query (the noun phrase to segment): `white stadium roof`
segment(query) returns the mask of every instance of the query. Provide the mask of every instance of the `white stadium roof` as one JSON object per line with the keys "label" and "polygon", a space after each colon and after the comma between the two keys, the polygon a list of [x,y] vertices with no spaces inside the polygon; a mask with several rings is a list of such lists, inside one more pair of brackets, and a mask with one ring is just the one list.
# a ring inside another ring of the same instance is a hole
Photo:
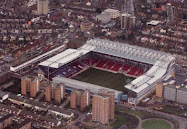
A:
{"label": "white stadium roof", "polygon": [[64,65],[65,64],[66,64],[75,59],[89,52],[90,51],[86,50],[80,49],[82,50],[76,49],[78,50],[74,49],[68,49],[64,51],[57,55],[52,57],[47,60],[40,63],[39,65],[43,66],[47,66],[48,68],[48,66],[54,68],[58,68]]}
{"label": "white stadium roof", "polygon": [[[125,87],[137,93],[141,91],[150,85],[157,81],[166,73],[167,69],[154,65],[152,68],[143,75],[134,80],[129,84],[128,83]],[[158,62],[160,62],[159,60]]]}
{"label": "white stadium roof", "polygon": [[92,39],[87,41],[87,43],[80,48],[78,49],[68,49],[65,51],[45,61],[40,63],[39,65],[52,67],[53,68],[58,68],[83,55],[91,51],[93,51],[106,54],[124,58],[146,63],[150,64],[154,64],[157,60],[161,60],[161,61],[165,62],[169,60],[172,60],[172,56],[166,53],[156,51],[149,49],[136,46],[134,46],[124,43],[120,43],[112,41],[101,39],[99,39],[95,38],[97,39]]}
{"label": "white stadium roof", "polygon": [[130,44],[116,42],[102,39],[90,39],[92,40],[88,40],[86,44],[83,47],[82,45],[82,49],[91,50],[89,51],[94,51],[106,54],[113,55],[119,57],[125,58],[142,62],[150,64],[154,64],[157,60],[160,60],[164,62],[168,60],[172,60],[173,58],[171,55],[166,53],[157,51],[150,49],[145,48],[132,45],[128,45]]}
{"label": "white stadium roof", "polygon": [[14,67],[10,67],[10,71],[16,72],[23,68],[27,67],[27,66],[40,60],[47,57],[48,56],[53,54],[54,52],[65,49],[67,47],[64,45],[62,45],[58,47],[47,52],[43,54],[28,61],[24,63]]}

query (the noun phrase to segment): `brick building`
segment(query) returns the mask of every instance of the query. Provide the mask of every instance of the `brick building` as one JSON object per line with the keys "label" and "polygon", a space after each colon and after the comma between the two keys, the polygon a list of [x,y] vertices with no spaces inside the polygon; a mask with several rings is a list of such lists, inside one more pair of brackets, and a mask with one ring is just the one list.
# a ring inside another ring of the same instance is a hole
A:
{"label": "brick building", "polygon": [[164,97],[163,96],[163,86],[165,86],[161,83],[160,83],[156,85],[156,96],[160,98]]}
{"label": "brick building", "polygon": [[51,95],[52,97],[51,89],[52,91],[51,87],[52,89],[51,85],[49,85],[45,87],[45,100],[49,102],[50,102],[52,98]]}
{"label": "brick building", "polygon": [[106,90],[104,89],[100,89],[98,93],[98,95],[93,95],[92,104],[92,121],[95,122],[99,122],[103,124],[108,124],[110,120],[114,120],[115,104],[115,92]]}
{"label": "brick building", "polygon": [[86,90],[82,93],[80,103],[80,110],[83,111],[84,111],[86,107],[90,106],[90,90]]}
{"label": "brick building", "polygon": [[71,92],[70,99],[70,106],[72,109],[76,109],[77,107],[77,90],[75,90]]}
{"label": "brick building", "polygon": [[75,90],[71,92],[70,99],[70,107],[73,109],[77,108],[77,106],[79,106],[81,111],[85,111],[83,110],[90,105],[90,90],[84,90],[86,91],[80,90]]}
{"label": "brick building", "polygon": [[27,93],[29,93],[31,98],[32,96],[33,98],[37,96],[36,95],[40,90],[40,79],[37,77],[31,76],[28,76],[21,78],[21,94],[23,95],[27,95]]}
{"label": "brick building", "polygon": [[65,93],[65,85],[61,83],[57,84],[53,83],[54,84],[49,84],[49,85],[45,87],[45,100],[49,102],[53,99],[55,100],[55,103],[59,103],[57,104],[61,103],[61,100],[64,99]]}
{"label": "brick building", "polygon": [[112,91],[108,91],[104,89],[101,89],[98,93],[98,95],[105,96],[109,97],[109,108],[110,106],[109,115],[109,120],[114,120],[115,105],[115,93]]}
{"label": "brick building", "polygon": [[109,112],[110,106],[109,108],[110,103],[109,105],[110,101],[109,103],[110,100],[108,96],[94,95],[93,94],[92,105],[92,121],[95,122],[99,122],[103,124],[108,124],[109,122],[109,113],[110,111]]}

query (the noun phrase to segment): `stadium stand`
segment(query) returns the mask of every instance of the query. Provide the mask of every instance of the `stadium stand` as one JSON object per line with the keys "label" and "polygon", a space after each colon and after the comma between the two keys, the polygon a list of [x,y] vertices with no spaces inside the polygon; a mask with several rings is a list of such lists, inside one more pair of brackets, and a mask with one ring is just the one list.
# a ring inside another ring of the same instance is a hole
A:
{"label": "stadium stand", "polygon": [[[87,68],[92,67],[96,68],[113,72],[117,73],[117,72],[126,74],[126,75],[130,76],[137,77],[141,75],[146,71],[144,68],[148,67],[149,64],[145,64],[140,67],[141,66],[137,66],[138,63],[135,62],[130,64],[124,64],[122,63],[125,62],[127,63],[129,62],[125,59],[120,59],[119,61],[119,58],[111,56],[106,56],[102,54],[91,52],[86,55],[86,59],[81,57],[69,63],[58,68],[49,68],[49,75],[50,79],[51,79],[56,76],[58,76],[70,78],[75,74]],[[47,78],[48,68],[49,67],[43,66],[39,66],[41,70],[45,73],[45,74]],[[122,61],[123,61],[123,62],[119,62]],[[121,67],[121,71],[120,69]],[[116,63],[117,62],[119,63]]]}
{"label": "stadium stand", "polygon": [[64,45],[62,45],[52,50],[50,50],[50,51],[43,54],[28,61],[24,63],[14,67],[12,66],[10,67],[10,71],[16,72],[20,70],[20,69],[24,69],[25,68],[31,64],[35,64],[34,63],[38,64],[41,60],[46,58],[52,55],[58,51],[60,50],[61,51],[65,49],[67,47]]}
{"label": "stadium stand", "polygon": [[128,44],[115,42],[107,40],[94,38],[96,39],[91,39],[87,41],[85,45],[80,48],[76,49],[69,49],[39,64],[39,68],[43,71],[45,76],[49,75],[51,80],[55,76],[61,77],[59,76],[70,78],[76,74],[81,72],[89,68],[89,67],[93,67],[99,69],[110,71],[116,73],[122,73],[128,76],[136,77],[137,78],[125,86],[125,88],[129,89],[128,102],[132,104],[136,104],[150,93],[155,89],[156,83],[160,82],[165,76],[173,71],[173,67],[175,58],[170,54],[149,49],[130,45]]}

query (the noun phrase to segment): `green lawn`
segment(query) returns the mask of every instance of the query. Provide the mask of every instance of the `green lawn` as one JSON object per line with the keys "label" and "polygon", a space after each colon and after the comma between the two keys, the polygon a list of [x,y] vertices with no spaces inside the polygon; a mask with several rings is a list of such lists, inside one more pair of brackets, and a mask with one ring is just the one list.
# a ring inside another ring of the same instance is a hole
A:
{"label": "green lawn", "polygon": [[131,113],[136,115],[140,117],[141,118],[145,117],[144,116],[144,113],[140,112],[141,111],[131,110],[127,109],[120,106],[117,106],[115,107],[116,111],[127,113]]}
{"label": "green lawn", "polygon": [[108,72],[109,71],[105,71],[93,68],[89,68],[89,69],[81,73],[72,79],[80,80],[79,81],[87,82],[93,84],[99,85],[105,87],[117,90],[127,92],[127,90],[124,91],[124,85],[128,84],[129,83],[133,80],[134,80],[134,78],[125,76],[124,74]]}
{"label": "green lawn", "polygon": [[110,126],[112,126],[114,128],[118,128],[125,124],[126,124],[127,118],[126,119],[125,115],[119,114],[115,114],[115,121],[110,124]]}
{"label": "green lawn", "polygon": [[176,115],[184,115],[185,112],[186,114],[186,111],[184,110],[179,109],[181,108],[174,107],[167,105],[162,107],[164,108],[163,109],[159,111],[165,112]]}
{"label": "green lawn", "polygon": [[139,122],[137,118],[133,116],[126,113],[125,113],[117,112],[119,113],[115,113],[115,118],[114,123],[113,121],[110,125],[113,129],[117,129],[124,125],[124,124],[130,129],[136,128],[137,127]]}
{"label": "green lawn", "polygon": [[154,120],[147,120],[142,123],[142,128],[145,129],[171,129],[171,126],[167,121],[163,120],[156,120],[152,119]]}

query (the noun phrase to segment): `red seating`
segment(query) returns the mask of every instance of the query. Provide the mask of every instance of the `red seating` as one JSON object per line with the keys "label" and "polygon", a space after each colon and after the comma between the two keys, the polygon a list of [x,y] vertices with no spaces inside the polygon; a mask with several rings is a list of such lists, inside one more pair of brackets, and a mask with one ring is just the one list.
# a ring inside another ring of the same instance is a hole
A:
{"label": "red seating", "polygon": [[137,72],[139,73],[135,76],[140,76],[145,73],[144,72],[144,71],[145,70],[141,69]]}
{"label": "red seating", "polygon": [[96,67],[101,68],[103,68],[104,64],[106,64],[108,62],[104,60],[100,60],[100,61],[96,66]]}
{"label": "red seating", "polygon": [[[131,65],[127,63],[116,63],[116,60],[107,59],[105,59],[109,57],[105,56],[104,56],[103,60],[99,54],[99,56],[95,55],[94,57],[89,57],[89,56],[85,58],[80,58],[75,61],[71,63],[68,64],[71,64],[67,66],[67,65],[64,66],[52,74],[51,73],[51,77],[58,75],[66,77],[70,77],[77,73],[82,72],[80,71],[84,69],[89,67],[84,67],[86,66],[90,66],[99,68],[104,69],[110,70],[114,72],[119,72],[119,70],[121,70],[129,75],[136,76],[141,76],[145,72],[147,71],[138,66],[137,67],[138,63],[130,63],[135,65]],[[48,72],[45,69],[41,71]],[[55,71],[51,69],[50,69],[50,71]],[[124,58],[124,62],[125,61],[128,61],[126,60]],[[146,64],[145,65],[145,67],[148,67]],[[122,60],[123,60],[123,59],[119,59]],[[144,66],[143,64],[142,67]]]}
{"label": "red seating", "polygon": [[139,68],[133,66],[127,74],[131,75],[135,75],[138,70],[139,72]]}
{"label": "red seating", "polygon": [[109,60],[104,68],[108,69],[112,69],[111,68],[115,63],[110,61]]}
{"label": "red seating", "polygon": [[99,63],[100,59],[92,58],[91,60],[91,64],[94,65]]}
{"label": "red seating", "polygon": [[125,64],[115,63],[115,61],[100,60],[98,59],[92,58],[91,60],[92,64],[91,62],[92,66],[93,64],[97,64],[95,67],[106,69],[111,70],[117,72],[118,72],[121,67],[122,67],[122,71],[125,72],[127,72],[127,74],[135,76],[139,76],[143,74],[144,73],[143,69],[133,66],[132,66]]}
{"label": "red seating", "polygon": [[91,63],[90,59],[85,59],[81,61],[83,62],[83,63],[89,66],[91,65]]}
{"label": "red seating", "polygon": [[116,63],[111,70],[115,71],[115,72],[119,71],[120,67],[124,66],[121,64]]}
{"label": "red seating", "polygon": [[122,70],[125,72],[130,69],[131,66],[124,64]]}

